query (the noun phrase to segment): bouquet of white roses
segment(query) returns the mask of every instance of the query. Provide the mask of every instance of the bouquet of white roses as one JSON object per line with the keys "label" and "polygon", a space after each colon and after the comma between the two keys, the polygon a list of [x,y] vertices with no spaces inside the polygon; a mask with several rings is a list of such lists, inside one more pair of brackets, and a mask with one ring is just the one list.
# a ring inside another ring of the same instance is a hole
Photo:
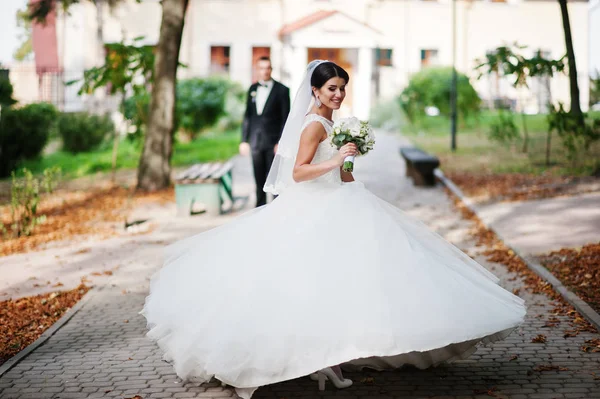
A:
{"label": "bouquet of white roses", "polygon": [[[332,145],[339,149],[344,145],[349,143],[353,143],[357,146],[359,155],[363,155],[372,150],[375,142],[375,138],[373,130],[368,121],[362,121],[355,117],[349,117],[347,118],[338,119],[333,126],[332,141]],[[355,156],[349,156],[344,159],[343,170],[347,172],[353,172]]]}

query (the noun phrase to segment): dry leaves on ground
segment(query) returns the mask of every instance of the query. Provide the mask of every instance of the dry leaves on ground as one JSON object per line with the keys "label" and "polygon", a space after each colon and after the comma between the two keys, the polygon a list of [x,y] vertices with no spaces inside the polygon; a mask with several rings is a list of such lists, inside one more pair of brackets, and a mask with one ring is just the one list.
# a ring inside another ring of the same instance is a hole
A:
{"label": "dry leaves on ground", "polygon": [[[38,225],[32,235],[15,238],[10,238],[0,241],[0,256],[30,251],[44,244],[55,241],[71,239],[78,236],[93,235],[101,239],[108,238],[117,234],[123,230],[127,216],[135,207],[150,203],[166,203],[173,201],[174,195],[172,188],[152,193],[136,192],[132,190],[120,187],[113,187],[104,189],[68,192],[60,191],[43,198],[38,208],[38,213],[47,217],[45,223]],[[5,224],[9,224],[10,218],[10,207],[6,205],[0,208],[0,218]]]}
{"label": "dry leaves on ground", "polygon": [[560,321],[556,316],[564,316],[568,318],[570,330],[565,331],[565,338],[577,336],[581,332],[587,332],[598,333],[598,331],[555,291],[551,285],[540,277],[528,267],[526,263],[504,244],[491,230],[487,229],[481,221],[466,205],[447,190],[448,195],[453,199],[455,205],[464,218],[473,221],[473,226],[470,233],[477,241],[477,245],[487,248],[483,253],[488,261],[503,264],[509,271],[518,275],[524,283],[527,289],[536,294],[543,294],[553,300],[554,308],[544,327],[550,327],[557,326]]}
{"label": "dry leaves on ground", "polygon": [[492,387],[492,388],[480,390],[473,390],[473,393],[476,395],[486,395],[492,397],[497,397],[496,393],[497,389],[496,387]]}
{"label": "dry leaves on ground", "polygon": [[540,257],[538,259],[548,270],[564,284],[592,307],[596,312],[600,312],[600,241],[599,243],[591,244],[585,246],[580,249],[562,249]]}
{"label": "dry leaves on ground", "polygon": [[586,340],[584,345],[582,345],[581,349],[583,352],[600,353],[600,338],[596,338],[594,339]]}
{"label": "dry leaves on ground", "polygon": [[12,300],[0,301],[0,330],[2,334],[0,338],[0,365],[33,342],[45,331],[57,321],[63,314],[77,303],[90,288],[82,284],[78,288],[68,291],[57,292]]}
{"label": "dry leaves on ground", "polygon": [[537,336],[533,338],[531,342],[534,343],[545,343],[547,342],[547,338],[546,336],[542,334],[538,334]]}
{"label": "dry leaves on ground", "polygon": [[600,190],[600,179],[592,177],[562,177],[546,175],[538,176],[514,173],[506,174],[476,174],[464,172],[450,172],[446,174],[463,192],[477,202],[494,201],[517,201],[539,199],[578,194]]}
{"label": "dry leaves on ground", "polygon": [[546,371],[568,371],[568,368],[550,364],[548,365],[540,365],[533,368],[533,371],[541,372]]}

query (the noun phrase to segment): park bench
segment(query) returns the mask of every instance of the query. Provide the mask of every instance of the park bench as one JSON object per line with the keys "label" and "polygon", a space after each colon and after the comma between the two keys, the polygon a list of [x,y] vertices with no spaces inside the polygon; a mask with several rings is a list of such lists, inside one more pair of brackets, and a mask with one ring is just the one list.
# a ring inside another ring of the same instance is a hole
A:
{"label": "park bench", "polygon": [[[230,208],[232,208],[235,201],[232,192],[232,174],[233,164],[230,160],[226,162],[206,163],[201,163],[193,165],[176,176],[175,181],[175,193],[177,212],[178,216],[188,216],[197,213],[207,213],[213,215],[218,215],[224,212],[223,205],[226,201],[231,204]],[[196,204],[202,204],[203,211],[198,211]]]}
{"label": "park bench", "polygon": [[431,186],[435,185],[435,180],[434,171],[440,164],[439,159],[415,147],[401,147],[400,152],[406,163],[406,175],[412,178],[415,185],[418,186]]}

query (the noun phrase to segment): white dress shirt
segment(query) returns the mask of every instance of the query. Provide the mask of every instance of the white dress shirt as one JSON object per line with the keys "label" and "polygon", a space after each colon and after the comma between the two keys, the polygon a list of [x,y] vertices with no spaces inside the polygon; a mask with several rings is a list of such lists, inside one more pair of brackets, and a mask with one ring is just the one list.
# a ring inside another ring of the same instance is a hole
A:
{"label": "white dress shirt", "polygon": [[[273,86],[273,80],[265,81],[258,81],[259,84],[257,88],[256,99],[256,105],[257,115],[261,115],[264,109],[264,107],[269,96],[271,90]],[[266,84],[266,87],[262,86]]]}

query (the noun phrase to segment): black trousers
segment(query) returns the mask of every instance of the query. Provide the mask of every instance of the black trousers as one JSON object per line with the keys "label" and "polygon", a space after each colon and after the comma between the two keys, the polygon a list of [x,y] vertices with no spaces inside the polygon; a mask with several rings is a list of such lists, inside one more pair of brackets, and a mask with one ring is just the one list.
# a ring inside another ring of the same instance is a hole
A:
{"label": "black trousers", "polygon": [[275,156],[273,148],[265,150],[252,150],[252,158],[254,174],[256,186],[256,207],[258,207],[266,204],[267,195],[263,190],[267,177]]}

